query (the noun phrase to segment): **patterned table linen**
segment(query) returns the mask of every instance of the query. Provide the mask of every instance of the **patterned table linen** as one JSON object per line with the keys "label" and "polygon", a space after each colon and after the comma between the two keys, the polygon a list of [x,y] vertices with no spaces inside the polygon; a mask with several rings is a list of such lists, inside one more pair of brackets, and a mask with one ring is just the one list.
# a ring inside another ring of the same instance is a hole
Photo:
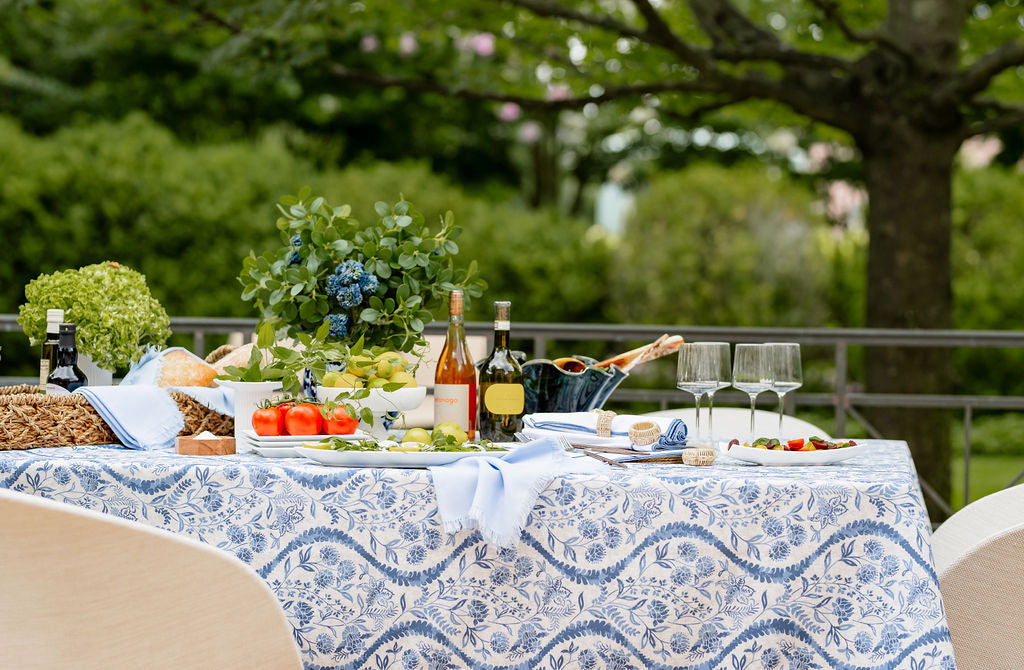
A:
{"label": "patterned table linen", "polygon": [[532,668],[571,669],[716,668],[735,670],[893,668],[953,670],[954,661],[930,551],[930,529],[909,452],[903,442],[877,442],[871,455],[840,465],[801,468],[759,467],[722,459],[712,468],[648,465],[556,478],[540,497],[518,547],[499,551],[483,543],[477,533],[443,534],[429,473],[424,470],[327,468],[304,460],[264,460],[254,456],[193,457],[101,447],[60,448],[0,453],[0,486],[90,508],[196,538],[234,554],[264,578],[280,600],[308,668],[442,669],[449,668]]}

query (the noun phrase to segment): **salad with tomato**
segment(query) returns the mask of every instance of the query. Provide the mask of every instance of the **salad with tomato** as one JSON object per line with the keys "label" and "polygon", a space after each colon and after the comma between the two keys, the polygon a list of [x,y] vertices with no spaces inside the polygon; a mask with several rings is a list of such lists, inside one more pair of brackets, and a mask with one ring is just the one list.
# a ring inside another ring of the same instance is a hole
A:
{"label": "salad with tomato", "polygon": [[[852,440],[842,441],[831,441],[817,436],[813,436],[805,439],[801,438],[789,440],[784,443],[778,439],[762,437],[757,439],[752,443],[743,443],[743,446],[771,450],[798,451],[813,451],[837,449],[856,446],[856,442]],[[739,444],[739,440],[733,440],[729,445]]]}

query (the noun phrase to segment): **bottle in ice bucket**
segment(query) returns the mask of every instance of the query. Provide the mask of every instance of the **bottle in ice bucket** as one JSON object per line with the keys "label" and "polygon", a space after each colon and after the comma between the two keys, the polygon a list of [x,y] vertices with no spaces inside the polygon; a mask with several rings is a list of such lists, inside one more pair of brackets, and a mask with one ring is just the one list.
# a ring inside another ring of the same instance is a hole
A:
{"label": "bottle in ice bucket", "polygon": [[39,393],[45,393],[47,380],[51,371],[56,368],[57,352],[59,341],[59,328],[64,319],[64,309],[47,309],[46,314],[46,336],[42,346],[40,362],[39,381],[38,389]]}
{"label": "bottle in ice bucket", "polygon": [[477,376],[466,340],[464,327],[463,304],[463,291],[455,290],[450,293],[449,320],[446,341],[436,368],[434,392],[434,426],[444,423],[453,422],[465,431],[470,439],[474,439],[476,424]]}
{"label": "bottle in ice bucket", "polygon": [[61,324],[59,330],[59,343],[57,351],[56,366],[47,378],[47,393],[64,393],[71,392],[81,386],[87,385],[87,378],[77,365],[78,354],[75,342],[76,324]]}
{"label": "bottle in ice bucket", "polygon": [[500,442],[515,442],[515,433],[521,430],[525,403],[522,368],[509,349],[510,323],[510,301],[495,301],[494,343],[493,350],[481,365],[479,382],[480,436],[484,439]]}

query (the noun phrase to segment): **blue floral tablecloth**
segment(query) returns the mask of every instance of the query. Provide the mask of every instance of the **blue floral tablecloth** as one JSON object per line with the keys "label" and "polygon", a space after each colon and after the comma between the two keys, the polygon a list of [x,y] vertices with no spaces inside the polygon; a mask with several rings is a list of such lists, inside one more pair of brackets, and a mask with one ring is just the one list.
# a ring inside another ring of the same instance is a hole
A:
{"label": "blue floral tablecloth", "polygon": [[518,547],[499,551],[483,543],[477,533],[444,534],[428,470],[329,468],[299,459],[264,460],[254,456],[194,457],[102,447],[76,447],[0,453],[0,486],[86,507],[196,538],[234,554],[264,578],[281,602],[308,668],[442,669],[447,668],[720,668],[730,670],[894,668],[951,670],[955,665],[930,550],[930,529],[909,452],[902,442],[876,442],[872,455],[840,465],[800,468],[758,467],[722,460],[711,468],[639,465],[602,474],[558,477],[541,495]]}

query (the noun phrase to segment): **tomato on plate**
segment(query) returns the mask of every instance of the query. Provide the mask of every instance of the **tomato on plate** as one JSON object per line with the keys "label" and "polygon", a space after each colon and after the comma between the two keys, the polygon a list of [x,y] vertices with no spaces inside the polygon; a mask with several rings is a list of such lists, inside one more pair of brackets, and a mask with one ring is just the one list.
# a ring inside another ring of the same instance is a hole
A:
{"label": "tomato on plate", "polygon": [[303,403],[294,406],[287,410],[284,417],[285,428],[290,435],[319,435],[321,430],[323,421],[318,407],[311,403]]}
{"label": "tomato on plate", "polygon": [[269,407],[255,410],[251,418],[254,432],[258,435],[263,436],[279,436],[284,434],[285,424],[283,415],[276,407]]}
{"label": "tomato on plate", "polygon": [[354,433],[358,424],[358,420],[349,416],[344,407],[339,406],[327,412],[327,417],[323,420],[324,433],[331,435],[348,435]]}
{"label": "tomato on plate", "polygon": [[789,451],[793,451],[802,450],[804,446],[805,440],[802,438],[787,441],[785,450]]}

